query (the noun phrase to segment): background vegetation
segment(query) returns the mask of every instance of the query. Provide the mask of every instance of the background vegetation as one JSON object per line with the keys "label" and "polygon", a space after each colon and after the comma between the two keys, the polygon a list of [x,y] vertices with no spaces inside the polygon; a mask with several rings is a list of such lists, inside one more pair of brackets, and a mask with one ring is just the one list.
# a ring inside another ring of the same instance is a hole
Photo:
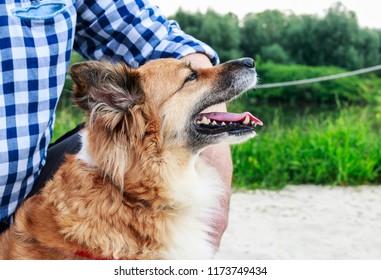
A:
{"label": "background vegetation", "polygon": [[248,13],[241,22],[234,14],[219,15],[211,9],[204,14],[200,13],[190,13],[180,10],[171,18],[178,21],[183,30],[214,47],[218,52],[222,61],[228,60],[235,57],[246,56],[259,58],[263,61],[284,64],[299,64],[315,66],[334,66],[349,69],[356,69],[368,66],[380,64],[381,58],[381,31],[377,30],[359,27],[355,13],[345,8],[339,1],[328,9],[326,15],[321,18],[314,15],[296,15],[292,13],[283,13],[277,10],[269,10],[259,13]]}
{"label": "background vegetation", "polygon": [[[229,110],[235,112],[250,111],[264,122],[264,128],[259,128],[257,138],[242,145],[232,147],[235,170],[234,175],[234,185],[238,187],[279,189],[287,184],[355,185],[381,183],[381,72],[370,74],[355,76],[324,82],[298,86],[253,90],[229,105]],[[346,9],[342,4],[338,3],[328,9],[326,15],[320,18],[313,15],[298,15],[271,10],[256,14],[248,13],[243,19],[239,19],[233,14],[220,15],[212,10],[203,13],[188,13],[180,9],[172,18],[178,21],[182,29],[209,44],[219,52],[221,62],[244,56],[255,57],[259,76],[262,84],[325,76],[371,66],[381,64],[381,31],[359,27],[355,13]],[[55,139],[84,119],[80,111],[72,106],[69,97],[71,85],[68,80],[59,105],[54,133]],[[80,56],[73,54],[72,61],[80,60]]]}

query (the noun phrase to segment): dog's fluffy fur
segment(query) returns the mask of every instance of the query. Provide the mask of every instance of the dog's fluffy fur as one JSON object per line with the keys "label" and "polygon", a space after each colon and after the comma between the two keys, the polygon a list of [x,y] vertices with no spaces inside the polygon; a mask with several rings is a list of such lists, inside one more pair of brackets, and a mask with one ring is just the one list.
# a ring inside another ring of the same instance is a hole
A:
{"label": "dog's fluffy fur", "polygon": [[[230,100],[256,84],[256,75],[254,67],[249,67],[240,60],[232,61],[211,68],[195,69],[185,62],[172,59],[163,59],[150,62],[137,69],[131,69],[121,63],[89,61],[73,65],[70,70],[74,83],[73,97],[76,104],[87,112],[88,120],[82,133],[82,148],[78,154],[69,155],[54,177],[41,191],[24,202],[16,213],[14,224],[0,236],[0,259],[84,259],[77,251],[104,258],[131,259],[205,259],[213,257],[214,251],[211,241],[213,220],[218,216],[219,202],[221,197],[222,183],[216,171],[199,156],[201,151],[208,146],[221,143],[235,143],[244,141],[256,135],[252,129],[230,131],[210,129],[210,125],[200,125],[201,111],[212,105]],[[260,122],[256,119],[251,118],[252,124]]]}

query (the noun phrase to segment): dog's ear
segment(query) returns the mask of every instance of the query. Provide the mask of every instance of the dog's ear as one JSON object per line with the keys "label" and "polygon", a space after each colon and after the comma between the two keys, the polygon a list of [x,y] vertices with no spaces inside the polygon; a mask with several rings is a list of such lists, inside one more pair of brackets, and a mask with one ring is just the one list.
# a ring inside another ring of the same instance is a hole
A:
{"label": "dog's ear", "polygon": [[105,104],[118,111],[125,111],[137,104],[142,104],[144,96],[140,84],[140,78],[137,71],[128,67],[123,63],[116,63],[97,61],[88,61],[73,64],[68,71],[73,81],[73,98],[75,103],[80,107],[89,111],[99,104]]}

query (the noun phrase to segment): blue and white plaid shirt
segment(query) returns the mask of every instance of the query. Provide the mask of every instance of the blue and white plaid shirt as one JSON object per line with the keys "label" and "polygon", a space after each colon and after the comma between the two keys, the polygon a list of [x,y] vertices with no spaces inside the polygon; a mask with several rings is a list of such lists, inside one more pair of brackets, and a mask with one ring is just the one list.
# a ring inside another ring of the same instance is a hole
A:
{"label": "blue and white plaid shirt", "polygon": [[110,58],[116,60],[122,59],[132,67],[137,67],[149,60],[166,57],[180,58],[188,54],[198,52],[207,54],[214,64],[218,63],[218,58],[215,52],[208,46],[181,31],[177,23],[166,19],[159,9],[145,0],[132,1],[126,0],[104,1],[76,0],[0,0],[0,222],[6,222],[30,191],[45,162],[47,147],[51,138],[54,121],[54,112],[64,84],[72,49],[89,59]]}

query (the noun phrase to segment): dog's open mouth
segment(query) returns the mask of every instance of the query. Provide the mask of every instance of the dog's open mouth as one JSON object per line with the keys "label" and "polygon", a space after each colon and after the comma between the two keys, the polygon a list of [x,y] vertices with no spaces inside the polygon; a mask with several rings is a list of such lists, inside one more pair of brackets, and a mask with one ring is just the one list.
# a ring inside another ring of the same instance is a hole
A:
{"label": "dog's open mouth", "polygon": [[263,124],[258,118],[254,117],[251,113],[247,112],[240,114],[221,112],[214,112],[210,113],[200,113],[196,118],[194,122],[196,129],[199,133],[208,134],[215,134],[227,132],[230,134],[240,134],[253,131],[256,126],[258,125],[262,126]]}

